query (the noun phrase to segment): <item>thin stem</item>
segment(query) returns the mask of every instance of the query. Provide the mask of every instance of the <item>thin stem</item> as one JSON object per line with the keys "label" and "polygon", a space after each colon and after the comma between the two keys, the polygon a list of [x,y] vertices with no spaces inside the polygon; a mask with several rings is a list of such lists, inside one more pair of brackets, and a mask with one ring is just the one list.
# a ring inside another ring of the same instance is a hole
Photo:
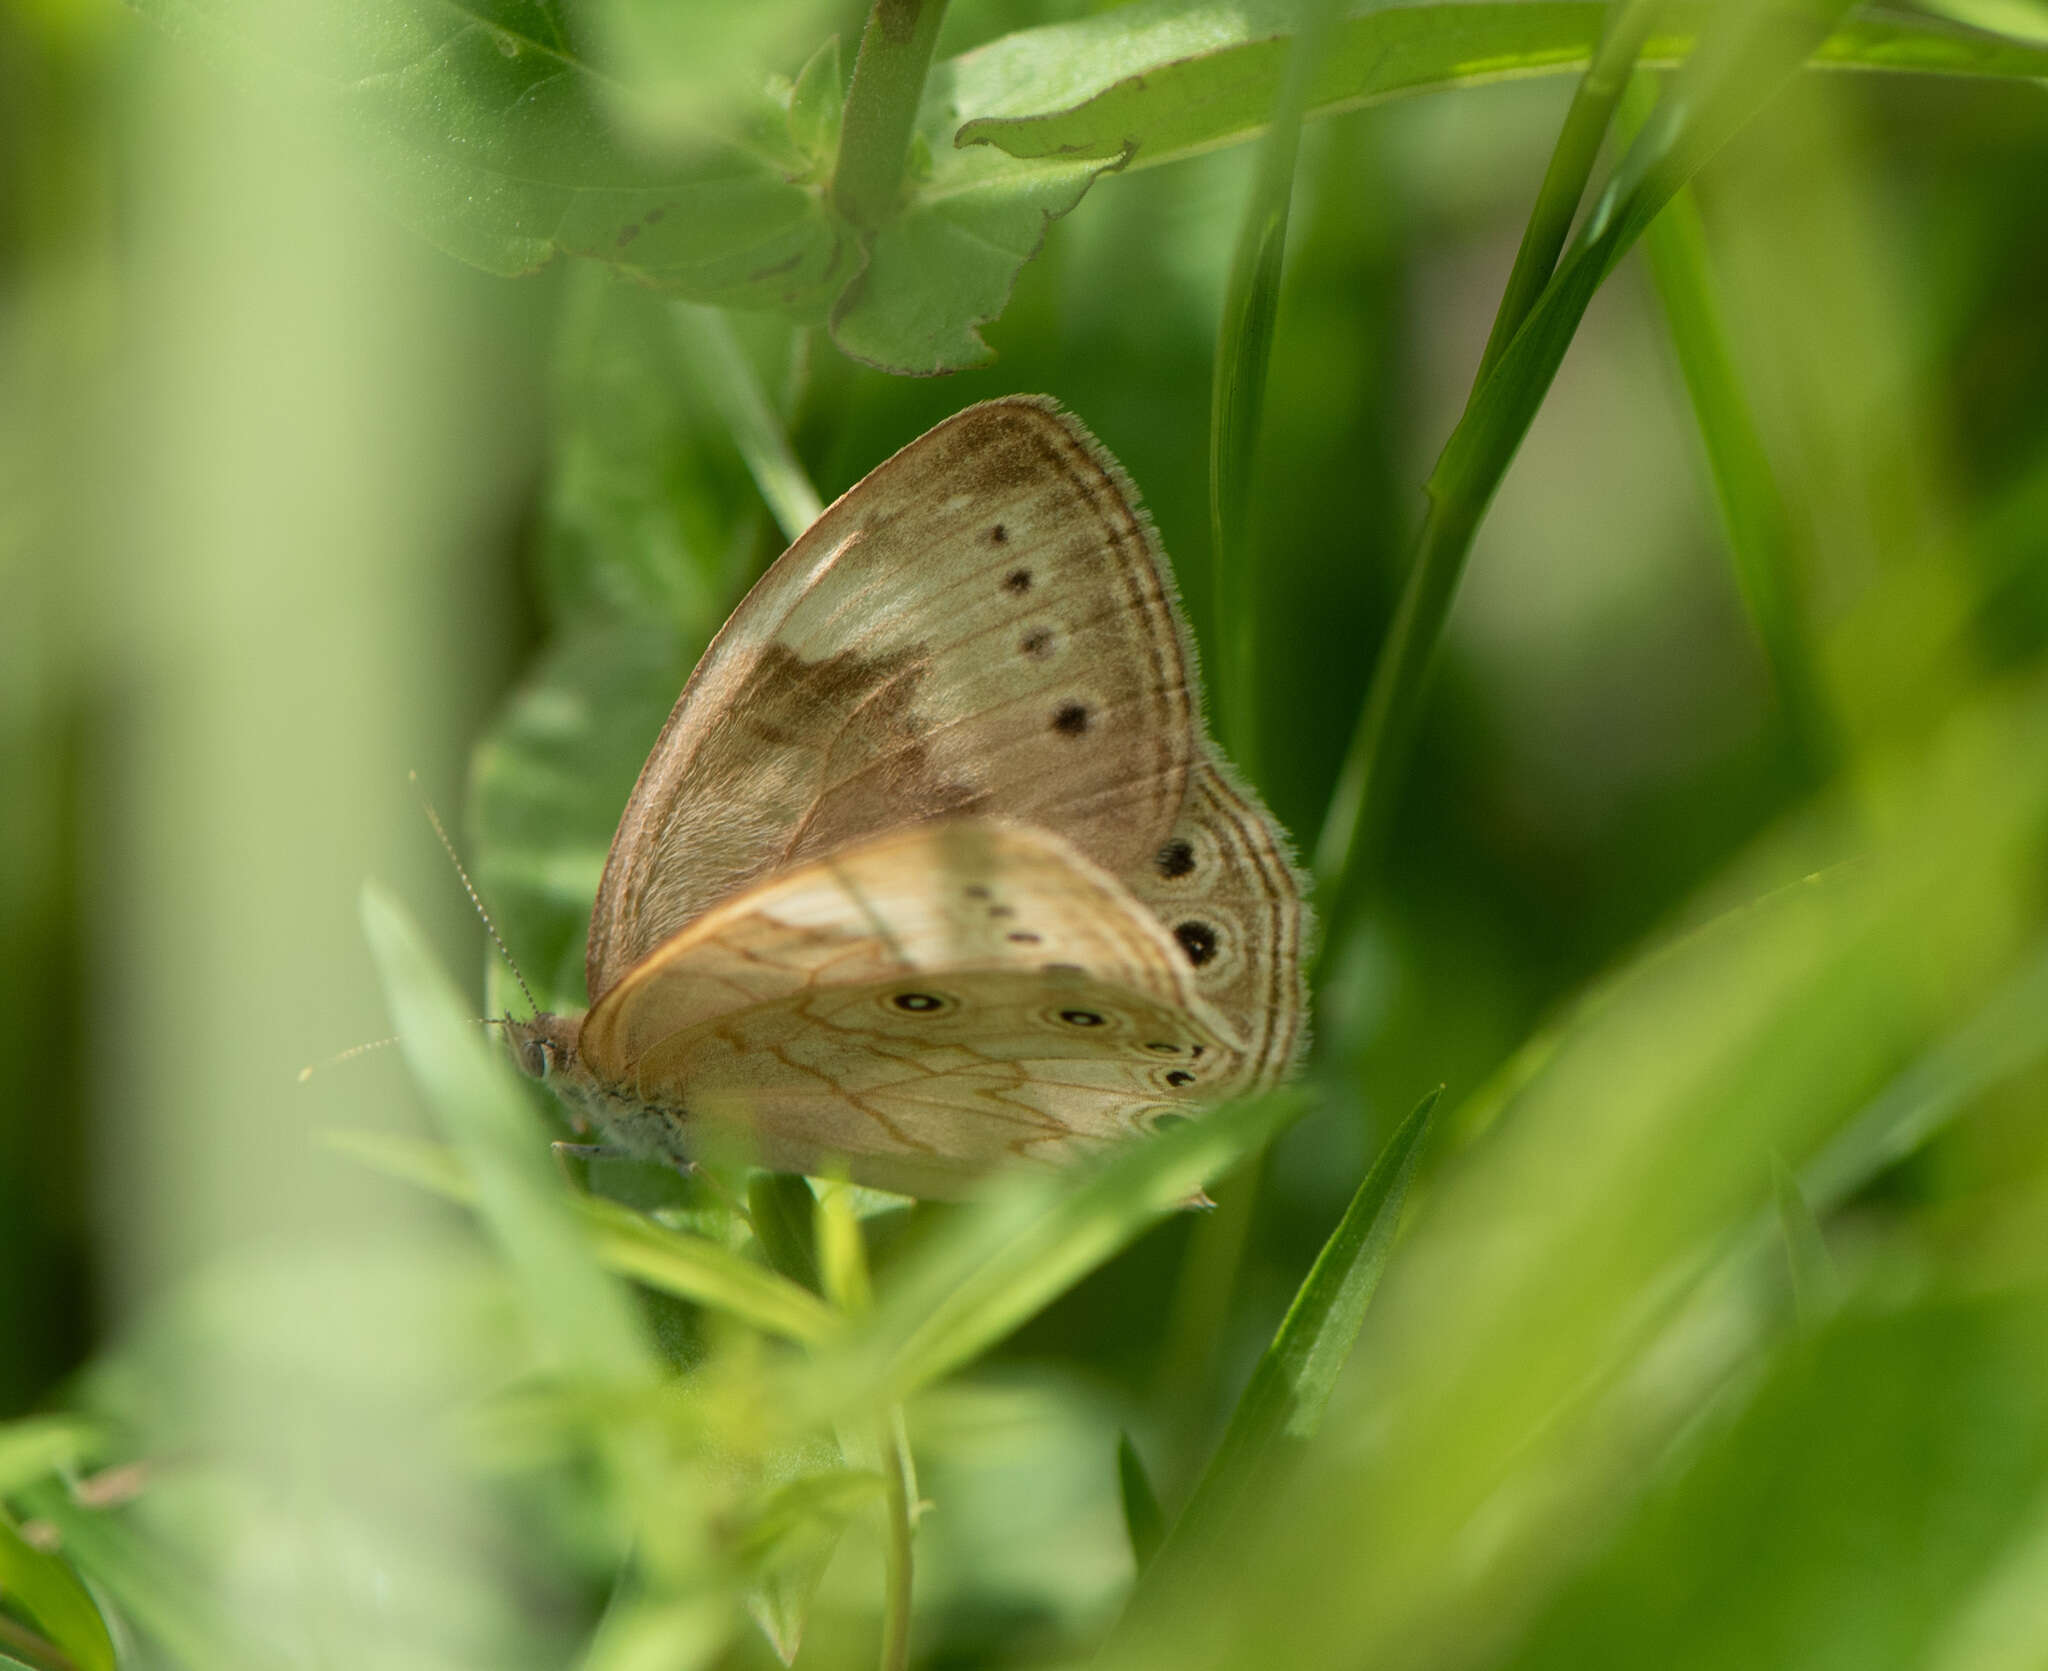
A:
{"label": "thin stem", "polygon": [[1707,35],[1596,201],[1568,255],[1557,267],[1466,407],[1427,485],[1430,502],[1418,554],[1368,694],[1315,854],[1326,909],[1325,962],[1341,947],[1362,887],[1368,849],[1380,829],[1414,723],[1420,689],[1480,522],[1549,389],[1594,293],[1673,195],[1785,83],[1822,38],[1849,1],[1746,0]]}
{"label": "thin stem", "polygon": [[838,162],[832,185],[833,204],[855,227],[871,232],[891,220],[899,201],[904,165],[946,0],[875,0],[863,33],[844,112]]}
{"label": "thin stem", "polygon": [[881,1441],[885,1495],[886,1540],[884,1547],[885,1581],[881,1665],[882,1671],[903,1671],[909,1662],[914,1570],[912,1544],[916,1487],[900,1406],[892,1406],[885,1420]]}
{"label": "thin stem", "polygon": [[696,377],[728,428],[761,495],[786,539],[794,541],[818,516],[823,504],[792,448],[751,363],[747,359],[724,311],[679,301],[672,306],[671,315],[688,370]]}
{"label": "thin stem", "polygon": [[1256,647],[1257,598],[1250,537],[1250,504],[1303,120],[1314,70],[1336,21],[1336,0],[1301,0],[1295,35],[1239,231],[1220,320],[1213,379],[1210,472],[1214,612],[1219,664],[1220,727],[1227,750],[1257,780]]}

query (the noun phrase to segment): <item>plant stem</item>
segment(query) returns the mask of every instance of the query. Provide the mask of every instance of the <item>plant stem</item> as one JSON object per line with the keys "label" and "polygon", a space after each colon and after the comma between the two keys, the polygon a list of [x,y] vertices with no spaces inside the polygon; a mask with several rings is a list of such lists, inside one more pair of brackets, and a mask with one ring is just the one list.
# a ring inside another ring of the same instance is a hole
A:
{"label": "plant stem", "polygon": [[843,118],[839,156],[832,186],[833,205],[857,228],[870,233],[893,217],[923,88],[946,0],[876,0],[863,32]]}
{"label": "plant stem", "polygon": [[672,304],[671,315],[689,373],[694,375],[727,426],[762,497],[786,539],[794,541],[820,513],[823,503],[795,454],[756,373],[746,357],[724,310],[682,302]]}
{"label": "plant stem", "polygon": [[903,1671],[909,1662],[914,1570],[912,1545],[915,1484],[900,1406],[893,1406],[885,1419],[881,1442],[885,1495],[886,1540],[884,1548],[885,1582],[881,1671]]}

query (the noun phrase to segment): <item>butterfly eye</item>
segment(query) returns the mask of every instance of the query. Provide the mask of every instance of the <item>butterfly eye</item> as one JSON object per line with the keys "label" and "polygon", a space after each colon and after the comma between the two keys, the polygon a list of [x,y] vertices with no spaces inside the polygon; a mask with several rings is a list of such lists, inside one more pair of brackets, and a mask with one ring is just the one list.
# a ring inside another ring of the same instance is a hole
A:
{"label": "butterfly eye", "polygon": [[947,1000],[937,995],[921,992],[903,992],[895,995],[890,1001],[896,1009],[913,1014],[927,1014],[939,1012],[947,1007]]}
{"label": "butterfly eye", "polygon": [[553,1064],[552,1053],[547,1041],[539,1038],[529,1038],[521,1043],[518,1053],[518,1064],[522,1072],[533,1079],[545,1079]]}

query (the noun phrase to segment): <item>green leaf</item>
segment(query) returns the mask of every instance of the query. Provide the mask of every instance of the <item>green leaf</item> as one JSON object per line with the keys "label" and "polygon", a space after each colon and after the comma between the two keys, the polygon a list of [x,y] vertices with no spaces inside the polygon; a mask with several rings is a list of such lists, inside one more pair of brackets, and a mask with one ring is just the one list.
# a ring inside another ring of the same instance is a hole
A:
{"label": "green leaf", "polygon": [[745,1514],[734,1553],[759,1570],[748,1596],[748,1610],[785,1666],[794,1662],[815,1592],[852,1516],[885,1494],[885,1479],[874,1471],[847,1468],[810,1473],[779,1486]]}
{"label": "green leaf", "polygon": [[994,357],[976,328],[1000,316],[1023,265],[1037,255],[1052,223],[1072,210],[1099,176],[1118,164],[1060,159],[1021,163],[983,149],[963,152],[934,145],[936,158],[929,178],[915,185],[905,205],[872,236],[863,272],[848,284],[830,311],[832,340],[849,356],[883,370],[912,375],[935,375],[985,364]]}
{"label": "green leaf", "polygon": [[26,1416],[0,1425],[0,1499],[55,1472],[77,1468],[103,1448],[106,1438],[97,1424],[70,1415]]}
{"label": "green leaf", "polygon": [[1819,1223],[1790,1169],[1778,1157],[1773,1158],[1773,1192],[1782,1243],[1787,1263],[1795,1312],[1802,1328],[1815,1328],[1837,1309],[1841,1301],[1841,1284]]}
{"label": "green leaf", "polygon": [[115,1657],[111,1639],[93,1599],[64,1561],[29,1544],[5,1516],[0,1514],[0,1593],[24,1608],[54,1644],[63,1650],[81,1671],[114,1671]]}
{"label": "green leaf", "polygon": [[[596,1257],[610,1270],[653,1289],[721,1312],[764,1332],[807,1343],[825,1340],[837,1330],[837,1319],[814,1295],[713,1240],[669,1229],[617,1203],[602,1198],[577,1195],[570,1202]],[[347,1131],[327,1133],[328,1145],[384,1173],[468,1206],[477,1203],[478,1191],[454,1149],[391,1134]]]}
{"label": "green leaf", "polygon": [[[1009,35],[937,68],[933,83],[961,114],[958,143],[993,145],[1017,157],[1096,157],[1144,168],[1253,136],[1270,121],[1298,8],[1293,0],[1141,1],[1085,19]],[[1584,70],[1600,35],[1608,7],[1600,3],[1480,3],[1452,0],[1436,4],[1353,4],[1318,66],[1306,98],[1309,115],[1327,115],[1397,95]],[[2048,50],[1922,18],[1895,14],[1856,18],[1834,29],[1814,55],[1818,65],[2037,79],[2048,74]],[[1644,62],[1665,67],[1685,57],[1716,8],[1709,0],[1674,5],[1645,48]]]}
{"label": "green leaf", "polygon": [[1118,1437],[1117,1470],[1125,1525],[1136,1569],[1141,1575],[1149,1567],[1166,1535],[1166,1519],[1141,1459],[1127,1432]]}
{"label": "green leaf", "polygon": [[1314,1435],[1385,1271],[1407,1194],[1442,1087],[1426,1095],[1389,1139],[1311,1267],[1273,1340],[1255,1367],[1215,1454],[1182,1515],[1167,1532],[1158,1558],[1146,1570],[1108,1651],[1122,1651],[1156,1624],[1158,1609],[1182,1607],[1192,1587],[1221,1581],[1216,1565],[1248,1495],[1277,1462],[1276,1452],[1299,1446]]}
{"label": "green leaf", "polygon": [[1265,1142],[1304,1106],[1304,1094],[1283,1092],[1241,1102],[1125,1147],[1092,1174],[1001,1178],[975,1212],[961,1215],[944,1235],[907,1262],[879,1303],[872,1326],[838,1351],[821,1352],[816,1368],[817,1399],[828,1409],[895,1403],[980,1354],[1109,1258],[1161,1216],[1188,1205],[1205,1183]]}
{"label": "green leaf", "polygon": [[822,1291],[815,1240],[815,1198],[810,1184],[802,1177],[777,1173],[756,1173],[748,1183],[749,1223],[773,1270],[815,1294]]}
{"label": "green leaf", "polygon": [[215,1594],[199,1573],[169,1555],[160,1541],[140,1535],[125,1515],[85,1510],[74,1503],[67,1492],[47,1485],[36,1489],[23,1501],[26,1511],[56,1527],[68,1559],[113,1603],[120,1616],[163,1648],[173,1665],[221,1671],[280,1671],[280,1662],[252,1649],[221,1609]]}
{"label": "green leaf", "polygon": [[433,961],[414,925],[394,899],[373,885],[363,891],[363,918],[405,1058],[464,1165],[484,1226],[515,1273],[541,1333],[568,1369],[605,1384],[652,1381],[657,1363],[622,1292],[600,1268],[562,1179],[551,1165],[547,1139],[504,1055],[468,1015],[458,993]]}
{"label": "green leaf", "polygon": [[1593,1569],[1559,1595],[1509,1664],[1522,1670],[1636,1663],[1689,1671],[1738,1664],[1832,1666],[1888,1671],[1928,1665],[2007,1550],[2039,1536],[2040,1505],[2048,1495],[2048,1401],[2018,1393],[2048,1379],[2048,1310],[2037,1296],[1933,1301],[1895,1315],[1847,1316],[1786,1352],[1735,1425],[1711,1438],[1680,1478],[1650,1501]]}
{"label": "green leaf", "polygon": [[612,107],[626,92],[579,57],[563,8],[552,0],[397,0],[369,9],[331,0],[275,8],[256,0],[139,0],[144,14],[221,55],[258,89],[332,125],[373,192],[403,221],[441,249],[494,273],[528,273],[562,254],[583,255],[695,300],[816,313],[843,280],[850,249],[821,207],[817,189],[791,182],[785,115],[760,93],[752,105],[729,115],[723,132],[696,132],[654,156],[619,135]]}

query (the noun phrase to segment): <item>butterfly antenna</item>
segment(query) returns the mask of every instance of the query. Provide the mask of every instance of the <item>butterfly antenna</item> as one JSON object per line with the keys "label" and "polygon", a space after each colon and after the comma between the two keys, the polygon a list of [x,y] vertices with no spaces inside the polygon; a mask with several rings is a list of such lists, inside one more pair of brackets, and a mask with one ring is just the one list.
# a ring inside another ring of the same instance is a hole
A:
{"label": "butterfly antenna", "polygon": [[391,1046],[400,1041],[394,1036],[358,1045],[338,1053],[321,1062],[302,1067],[297,1076],[298,1082],[305,1083],[316,1073],[372,1051]]}
{"label": "butterfly antenna", "polygon": [[473,884],[438,814],[428,798],[414,770],[407,775],[417,798],[484,926],[514,977],[531,1010],[537,1015],[541,1009]]}

